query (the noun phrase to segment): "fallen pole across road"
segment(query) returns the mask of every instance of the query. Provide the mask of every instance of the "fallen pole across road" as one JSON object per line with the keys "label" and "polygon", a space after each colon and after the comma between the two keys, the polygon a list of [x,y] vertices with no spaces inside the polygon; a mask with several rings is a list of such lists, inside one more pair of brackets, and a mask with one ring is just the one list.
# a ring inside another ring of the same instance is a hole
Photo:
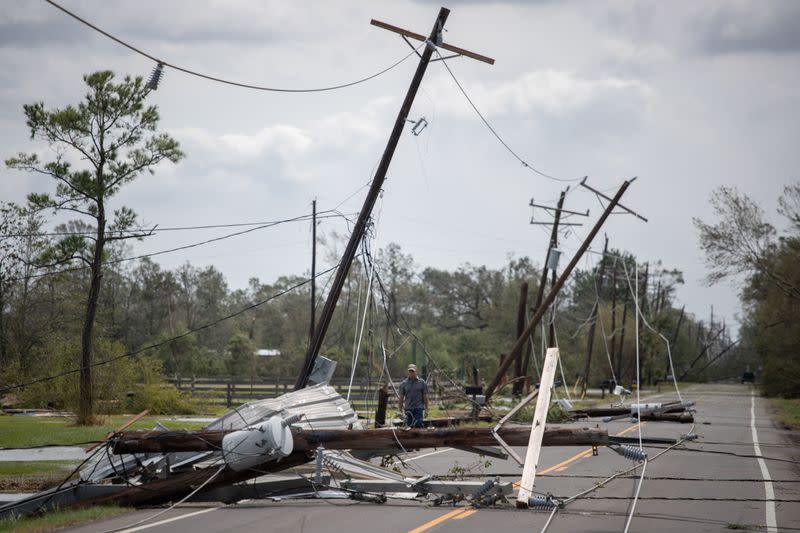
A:
{"label": "fallen pole across road", "polygon": [[[342,449],[380,452],[390,450],[467,446],[491,446],[497,443],[489,428],[383,429],[353,430],[307,430],[291,428],[295,452],[308,452],[322,445],[327,449]],[[200,451],[216,451],[221,449],[224,436],[232,432],[227,430],[202,430],[198,431],[135,431],[119,433],[112,438],[112,451],[116,454]],[[545,429],[543,446],[606,446],[609,441],[607,430],[598,428],[578,428],[553,427]],[[527,446],[531,426],[507,426],[497,432],[510,446]]]}

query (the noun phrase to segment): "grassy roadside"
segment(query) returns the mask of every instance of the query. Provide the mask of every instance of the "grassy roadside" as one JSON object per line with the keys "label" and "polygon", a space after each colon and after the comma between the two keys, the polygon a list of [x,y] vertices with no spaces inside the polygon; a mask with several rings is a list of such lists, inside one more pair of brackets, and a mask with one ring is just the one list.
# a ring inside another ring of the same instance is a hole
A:
{"label": "grassy roadside", "polygon": [[786,427],[796,431],[800,430],[800,399],[769,398],[769,399],[773,406],[777,409],[777,413],[776,417],[777,421]]}
{"label": "grassy roadside", "polygon": [[42,516],[4,520],[0,520],[0,533],[12,532],[17,533],[38,533],[51,531],[69,526],[88,523],[99,520],[118,516],[129,512],[134,509],[114,506],[94,506],[90,508],[66,510],[53,510]]}
{"label": "grassy roadside", "polygon": [[[73,419],[61,417],[0,416],[0,448],[6,448],[40,446],[51,444],[72,444],[99,440],[104,438],[107,434],[123,424],[129,417],[120,416],[106,417],[101,425],[93,426],[76,426]],[[158,419],[165,425],[174,429],[200,429],[206,423],[169,421],[164,417],[146,417],[136,423],[129,429],[151,429]]]}

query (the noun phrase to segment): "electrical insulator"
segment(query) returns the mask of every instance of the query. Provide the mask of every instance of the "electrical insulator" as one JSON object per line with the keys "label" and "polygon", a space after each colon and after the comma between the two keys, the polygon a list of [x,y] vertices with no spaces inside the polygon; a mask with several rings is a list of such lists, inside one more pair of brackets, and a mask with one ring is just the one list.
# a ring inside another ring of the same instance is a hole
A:
{"label": "electrical insulator", "polygon": [[344,472],[344,470],[342,466],[338,464],[338,463],[328,456],[323,456],[323,462],[326,468],[327,468],[334,474],[340,474]]}
{"label": "electrical insulator", "polygon": [[477,490],[472,497],[473,500],[479,500],[489,492],[493,488],[495,484],[495,480],[490,479],[484,482]]}
{"label": "electrical insulator", "polygon": [[550,511],[558,506],[557,502],[549,496],[533,496],[529,498],[528,505],[529,509],[544,511]]}
{"label": "electrical insulator", "polygon": [[635,448],[630,446],[622,445],[620,446],[615,446],[611,447],[612,450],[626,458],[636,462],[643,462],[647,459],[647,455],[645,451],[639,448]]}
{"label": "electrical insulator", "polygon": [[300,421],[304,415],[297,413],[284,418],[282,423],[284,427],[289,426]]}
{"label": "electrical insulator", "polygon": [[147,90],[157,90],[159,84],[163,76],[163,64],[159,62],[154,68],[146,85]]}

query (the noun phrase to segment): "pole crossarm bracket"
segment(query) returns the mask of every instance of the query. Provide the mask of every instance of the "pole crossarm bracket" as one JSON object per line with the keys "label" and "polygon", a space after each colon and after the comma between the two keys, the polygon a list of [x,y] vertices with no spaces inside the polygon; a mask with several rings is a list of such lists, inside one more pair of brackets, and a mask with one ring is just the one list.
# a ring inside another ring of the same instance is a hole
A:
{"label": "pole crossarm bracket", "polygon": [[[607,202],[611,202],[612,199],[603,193],[586,184],[587,178],[588,177],[584,177],[579,184],[581,186],[594,193],[599,198],[605,199]],[[648,219],[622,204],[618,203],[617,207],[634,216],[645,222],[649,222]],[[632,182],[638,178],[634,177],[629,181]]]}
{"label": "pole crossarm bracket", "polygon": [[[475,53],[465,49],[442,42],[440,43],[432,43],[441,48],[462,56],[468,57],[492,65],[495,63],[495,59],[479,54]],[[377,20],[372,19],[371,24],[375,26],[398,34],[404,37],[414,39],[423,42],[427,42],[428,38],[420,34]]]}

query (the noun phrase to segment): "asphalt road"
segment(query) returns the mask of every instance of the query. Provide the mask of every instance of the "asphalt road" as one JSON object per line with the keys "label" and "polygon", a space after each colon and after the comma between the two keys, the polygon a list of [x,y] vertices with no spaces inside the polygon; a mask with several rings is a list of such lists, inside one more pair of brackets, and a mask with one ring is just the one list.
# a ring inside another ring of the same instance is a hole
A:
{"label": "asphalt road", "polygon": [[[749,386],[713,385],[693,388],[683,395],[697,402],[695,431],[700,440],[668,451],[655,447],[645,447],[650,457],[629,531],[724,531],[746,527],[766,531],[788,531],[800,529],[800,436],[777,427],[770,419],[767,400],[752,396]],[[96,532],[113,530],[163,532],[280,531],[338,532],[342,531],[427,532],[541,531],[550,517],[548,512],[516,509],[512,505],[502,509],[435,507],[414,501],[392,500],[382,505],[341,500],[292,500],[288,501],[247,501],[227,506],[188,506],[168,511],[154,520],[133,526],[159,510],[143,510],[121,517],[72,529],[76,532]],[[610,475],[632,468],[633,462],[603,448],[595,458],[588,448],[544,448],[534,490],[563,499],[587,490]],[[554,515],[547,531],[623,531],[640,477],[641,467],[566,505]],[[515,462],[491,459],[491,465],[478,465],[479,457],[449,448],[411,453],[407,459],[408,474],[445,474],[457,464],[473,472],[501,475],[503,479],[518,482],[522,469]],[[623,421],[608,424],[610,433],[637,436],[640,428],[644,437],[678,437],[689,431],[691,425],[667,423],[634,424]],[[763,457],[763,469],[755,457],[754,430]],[[656,401],[672,399],[666,393]],[[771,478],[771,484],[765,484],[764,476]]]}

